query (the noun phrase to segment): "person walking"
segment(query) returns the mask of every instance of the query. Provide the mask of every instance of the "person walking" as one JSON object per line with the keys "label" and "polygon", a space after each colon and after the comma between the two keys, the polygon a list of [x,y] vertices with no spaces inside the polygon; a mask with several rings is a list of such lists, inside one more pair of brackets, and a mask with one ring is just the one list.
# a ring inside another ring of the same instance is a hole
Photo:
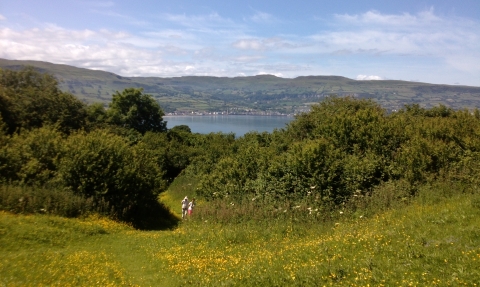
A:
{"label": "person walking", "polygon": [[188,215],[190,216],[192,213],[195,206],[195,198],[191,198],[193,199],[189,202],[188,207]]}
{"label": "person walking", "polygon": [[185,196],[185,198],[181,201],[182,207],[182,219],[185,219],[186,218],[189,204],[189,201],[187,196]]}

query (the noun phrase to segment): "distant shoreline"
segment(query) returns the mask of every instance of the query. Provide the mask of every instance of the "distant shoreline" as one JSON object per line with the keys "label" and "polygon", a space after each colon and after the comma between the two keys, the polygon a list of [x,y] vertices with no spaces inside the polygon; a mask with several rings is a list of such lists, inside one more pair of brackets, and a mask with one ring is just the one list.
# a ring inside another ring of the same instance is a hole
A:
{"label": "distant shoreline", "polygon": [[266,114],[168,114],[163,116],[164,117],[179,117],[190,116],[194,117],[199,116],[197,117],[210,116],[256,116],[275,117],[293,117],[296,115],[290,114],[270,114],[272,115]]}

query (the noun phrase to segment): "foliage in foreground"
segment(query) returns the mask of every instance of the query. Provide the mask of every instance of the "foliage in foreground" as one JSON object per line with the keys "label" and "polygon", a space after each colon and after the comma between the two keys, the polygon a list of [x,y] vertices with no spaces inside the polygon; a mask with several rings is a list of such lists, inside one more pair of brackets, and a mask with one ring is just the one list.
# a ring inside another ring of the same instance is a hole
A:
{"label": "foliage in foreground", "polygon": [[[343,209],[343,214],[338,211],[321,221],[313,220],[307,209],[288,210],[284,218],[268,217],[261,220],[230,221],[224,223],[206,218],[200,209],[177,229],[170,231],[140,231],[103,218],[69,219],[42,215],[28,216],[0,212],[0,283],[9,286],[41,285],[58,286],[90,286],[94,285],[111,286],[129,285],[134,286],[183,286],[187,284],[206,286],[368,286],[476,286],[480,279],[480,234],[478,229],[480,217],[480,200],[478,188],[460,183],[443,182],[433,186],[422,186],[408,205],[399,198],[395,208],[369,214],[367,205],[358,204],[357,209]],[[225,208],[233,209],[236,205]]]}
{"label": "foliage in foreground", "polygon": [[76,194],[92,198],[97,201],[104,201],[113,203],[118,219],[131,219],[151,202],[155,202],[159,192],[165,188],[165,184],[162,180],[162,172],[156,164],[150,152],[140,144],[130,147],[124,138],[112,135],[107,132],[99,130],[85,135],[81,134],[70,136],[65,144],[63,154],[58,165],[58,177],[64,187]]}

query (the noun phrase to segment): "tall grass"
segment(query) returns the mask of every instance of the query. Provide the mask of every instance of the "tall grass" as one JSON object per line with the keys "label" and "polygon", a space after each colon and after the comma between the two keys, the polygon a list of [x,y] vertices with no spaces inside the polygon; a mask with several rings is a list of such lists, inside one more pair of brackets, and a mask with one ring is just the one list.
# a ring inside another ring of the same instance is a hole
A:
{"label": "tall grass", "polygon": [[[159,231],[143,231],[100,217],[86,217],[82,219],[68,219],[46,215],[16,215],[0,212],[0,285],[13,286],[125,286],[181,286],[194,284],[200,286],[423,286],[478,286],[480,279],[480,196],[476,186],[444,180],[417,187],[416,196],[406,196],[409,192],[401,183],[387,183],[368,196],[361,196],[338,208],[327,208],[317,213],[311,213],[306,203],[298,207],[286,204],[258,210],[260,203],[252,200],[234,203],[226,201],[200,204],[192,216],[173,230]],[[168,190],[164,196],[174,197]],[[184,197],[184,189],[177,192]]]}
{"label": "tall grass", "polygon": [[80,196],[68,191],[60,190],[53,188],[47,188],[23,186],[4,185],[0,185],[0,210],[8,211],[14,213],[32,214],[36,213],[43,214],[51,214],[68,217],[75,217],[84,216],[89,214],[96,213],[107,215],[111,215],[111,209],[108,203],[103,201],[95,201],[91,198],[87,198]]}

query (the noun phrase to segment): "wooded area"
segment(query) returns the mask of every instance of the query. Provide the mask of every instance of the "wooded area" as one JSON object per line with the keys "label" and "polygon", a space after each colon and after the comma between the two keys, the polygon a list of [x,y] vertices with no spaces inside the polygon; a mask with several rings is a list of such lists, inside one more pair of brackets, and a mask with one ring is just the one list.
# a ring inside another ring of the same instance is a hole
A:
{"label": "wooded area", "polygon": [[119,220],[130,222],[140,228],[156,228],[160,224],[176,221],[171,213],[158,202],[157,198],[179,174],[195,180],[190,192],[210,202],[227,199],[232,202],[254,201],[258,208],[278,212],[280,206],[294,206],[303,202],[314,202],[321,212],[354,203],[357,198],[368,198],[390,186],[395,190],[390,199],[397,200],[414,196],[420,187],[439,181],[452,181],[466,183],[467,189],[478,185],[480,166],[480,111],[456,110],[441,105],[428,109],[415,105],[408,105],[396,112],[390,113],[371,100],[346,97],[330,97],[312,106],[312,111],[300,115],[284,129],[269,133],[249,133],[239,139],[232,134],[193,134],[186,125],[167,129],[163,120],[163,110],[153,98],[140,89],[130,88],[115,93],[106,110],[101,104],[84,104],[71,94],[59,90],[58,83],[53,76],[28,68],[20,71],[0,70],[0,109],[1,114],[0,155],[0,182],[2,186],[0,209],[13,212],[32,213],[44,212],[66,216],[79,216],[91,212],[98,212]]}

